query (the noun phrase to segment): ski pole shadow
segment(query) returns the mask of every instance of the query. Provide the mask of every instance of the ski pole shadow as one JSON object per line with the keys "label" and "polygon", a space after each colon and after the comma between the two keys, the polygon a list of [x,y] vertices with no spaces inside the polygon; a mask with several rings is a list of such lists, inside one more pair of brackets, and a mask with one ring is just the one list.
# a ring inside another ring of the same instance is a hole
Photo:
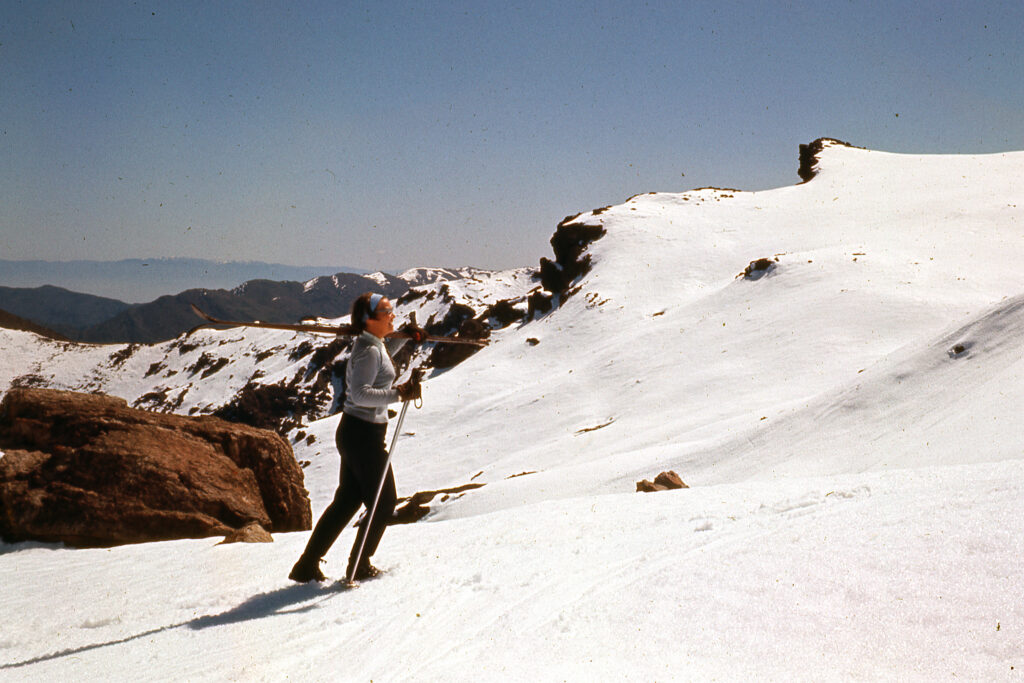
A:
{"label": "ski pole shadow", "polygon": [[127,637],[105,642],[91,644],[44,654],[21,661],[0,664],[0,670],[21,668],[50,661],[79,655],[94,650],[128,643],[140,639],[149,637],[179,627],[185,624],[173,624],[149,630]]}
{"label": "ski pole shadow", "polygon": [[330,584],[326,586],[314,583],[293,585],[272,591],[255,595],[233,608],[220,614],[199,617],[188,621],[166,625],[121,638],[57,651],[16,662],[0,663],[0,670],[15,669],[73,656],[99,649],[121,645],[183,627],[198,630],[217,626],[237,623],[279,615],[304,613],[319,608],[319,603],[345,590],[344,584]]}

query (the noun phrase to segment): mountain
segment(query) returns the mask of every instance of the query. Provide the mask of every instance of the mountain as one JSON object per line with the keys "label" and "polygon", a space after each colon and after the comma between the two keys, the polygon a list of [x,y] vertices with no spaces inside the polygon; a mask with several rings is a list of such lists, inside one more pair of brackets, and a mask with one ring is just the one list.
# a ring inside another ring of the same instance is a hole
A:
{"label": "mountain", "polygon": [[[412,288],[395,308],[400,318],[487,324],[491,344],[454,367],[431,369],[420,410],[409,410],[393,459],[399,495],[484,484],[435,497],[423,522],[389,528],[373,561],[387,574],[354,590],[289,583],[286,577],[309,533],[277,534],[274,543],[219,546],[211,539],[81,551],[35,544],[3,545],[7,609],[20,618],[0,639],[1,667],[23,681],[77,677],[218,679],[615,680],[1006,680],[1019,671],[1024,609],[1020,605],[1024,434],[1019,427],[1024,390],[1023,152],[982,155],[894,155],[820,139],[800,161],[809,181],[763,193],[711,188],[644,195],[562,220],[539,267]],[[345,361],[336,339],[232,328],[154,345],[109,347],[57,344],[28,333],[1,330],[0,388],[19,383],[108,391],[139,405],[196,414],[215,412],[241,395],[271,397],[257,388],[322,383],[318,404],[293,404],[304,421],[284,428],[304,469],[315,515],[323,511],[338,484],[334,402],[342,388],[328,365]],[[637,494],[634,484],[671,468],[690,489]],[[347,528],[326,558],[325,573],[340,577],[355,532]],[[426,363],[431,350],[421,348],[407,362]],[[511,309],[522,317],[505,324],[498,312]]]}
{"label": "mountain", "polygon": [[172,339],[200,323],[189,304],[196,304],[212,316],[233,320],[261,320],[267,322],[293,322],[306,317],[336,317],[347,314],[353,300],[366,291],[377,291],[396,298],[408,289],[408,284],[399,278],[385,274],[359,275],[339,273],[329,277],[320,277],[305,283],[251,280],[232,290],[188,290],[172,296],[163,296],[152,302],[133,306],[102,322],[80,330],[76,336],[78,340],[98,343],[131,342],[152,343]]}
{"label": "mountain", "polygon": [[413,268],[397,276],[381,273],[361,275],[340,272],[330,276],[320,276],[305,282],[250,280],[230,290],[191,289],[172,295],[164,295],[146,304],[132,304],[67,290],[49,285],[32,289],[0,287],[0,301],[13,313],[42,326],[46,326],[73,340],[92,343],[154,343],[172,339],[196,326],[199,322],[189,305],[194,303],[217,317],[233,320],[258,320],[290,323],[306,317],[338,317],[347,314],[353,300],[364,291],[378,291],[390,297],[398,297],[414,285],[487,276],[492,272],[474,268]]}
{"label": "mountain", "polygon": [[[153,344],[57,344],[17,332],[2,340],[7,354],[0,366],[0,390],[10,386],[32,386],[114,394],[136,407],[189,414],[212,414],[279,431],[293,441],[308,424],[336,412],[342,390],[339,369],[347,356],[350,338],[243,328],[220,330],[208,328],[172,340]],[[537,287],[534,269],[525,268],[499,272],[476,271],[472,279],[438,282],[420,286],[395,299],[400,321],[413,317],[434,335],[451,335],[468,323],[483,328],[501,329],[526,316],[526,295]],[[295,283],[272,283],[253,281],[241,292],[187,292],[163,302],[159,312],[178,311],[191,330],[199,320],[191,310],[182,310],[191,300],[216,317],[277,321],[261,316],[257,306],[238,312],[239,297],[250,296],[254,302],[270,302],[280,310],[281,301],[271,302],[271,294],[294,290]],[[309,298],[299,300],[325,311],[341,307],[338,302],[366,291],[408,290],[405,281],[389,275],[353,276],[343,275],[311,281],[302,286]],[[431,367],[441,372],[471,355],[473,347],[460,347],[454,358],[440,345],[402,354],[399,360],[408,367]],[[504,301],[502,320],[494,319],[494,303]],[[326,319],[328,324],[347,321],[346,316]],[[297,313],[288,323],[305,317]]]}
{"label": "mountain", "polygon": [[0,327],[12,330],[20,330],[34,333],[42,337],[46,337],[51,339],[67,341],[67,339],[54,331],[0,309]]}
{"label": "mountain", "polygon": [[216,289],[231,289],[248,280],[261,279],[304,282],[319,276],[340,272],[362,274],[369,271],[339,266],[296,266],[259,262],[226,262],[186,258],[151,258],[113,261],[80,260],[64,261],[24,261],[0,260],[0,284],[16,288],[34,288],[47,285],[135,303],[152,301],[160,296],[197,288]]}
{"label": "mountain", "polygon": [[410,286],[417,286],[441,281],[467,279],[479,275],[485,275],[491,272],[486,270],[471,267],[449,268],[427,267],[417,267],[402,272],[399,277],[408,282]]}
{"label": "mountain", "polygon": [[45,285],[40,287],[30,288],[0,287],[0,307],[14,314],[73,338],[77,338],[80,330],[109,319],[130,309],[133,305],[117,300],[73,291],[50,285]]}
{"label": "mountain", "polygon": [[291,322],[316,315],[334,317],[346,314],[354,298],[371,289],[396,298],[408,289],[408,283],[399,277],[379,273],[367,275],[339,273],[332,276],[320,276],[304,283],[287,281],[251,280],[229,290],[192,289],[173,295],[166,295],[146,304],[131,304],[50,286],[28,289],[0,287],[0,300],[12,313],[53,329],[74,340],[93,343],[152,343],[172,339],[201,323],[191,309],[189,304],[197,304],[212,314],[227,319]]}

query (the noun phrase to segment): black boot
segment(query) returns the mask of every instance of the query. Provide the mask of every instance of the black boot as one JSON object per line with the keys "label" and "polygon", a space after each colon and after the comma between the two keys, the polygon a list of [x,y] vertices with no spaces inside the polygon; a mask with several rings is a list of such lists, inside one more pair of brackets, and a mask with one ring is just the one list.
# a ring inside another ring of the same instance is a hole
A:
{"label": "black boot", "polygon": [[[361,581],[374,578],[381,574],[383,572],[375,567],[368,561],[363,561],[356,570],[353,579],[355,581]],[[347,577],[352,575],[351,565],[346,574]]]}
{"label": "black boot", "polygon": [[323,582],[326,578],[320,569],[318,564],[323,560],[309,558],[303,554],[299,559],[294,566],[289,575],[290,579],[300,583],[304,583],[312,581]]}

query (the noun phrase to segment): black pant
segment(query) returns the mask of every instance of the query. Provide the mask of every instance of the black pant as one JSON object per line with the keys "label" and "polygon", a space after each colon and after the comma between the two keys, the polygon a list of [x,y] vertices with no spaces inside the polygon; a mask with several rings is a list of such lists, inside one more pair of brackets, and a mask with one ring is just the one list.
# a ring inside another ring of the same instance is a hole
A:
{"label": "black pant", "polygon": [[[319,519],[302,555],[311,560],[318,560],[323,557],[361,506],[365,504],[369,511],[372,507],[388,456],[385,444],[386,424],[371,423],[344,413],[336,433],[336,442],[341,458],[340,482],[333,500]],[[376,550],[388,521],[393,515],[396,503],[396,491],[392,469],[388,466],[387,476],[372,520],[367,516],[360,525],[349,559],[349,569],[353,567],[369,525],[369,533],[360,559],[365,564]]]}

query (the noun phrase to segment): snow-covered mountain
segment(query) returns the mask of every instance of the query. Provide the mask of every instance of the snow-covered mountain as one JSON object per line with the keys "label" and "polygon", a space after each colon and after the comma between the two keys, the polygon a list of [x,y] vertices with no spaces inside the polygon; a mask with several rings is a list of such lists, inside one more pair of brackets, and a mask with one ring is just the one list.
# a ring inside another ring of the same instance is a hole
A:
{"label": "snow-covered mountain", "polygon": [[[394,458],[399,495],[474,482],[485,486],[434,501],[424,522],[389,529],[374,560],[388,574],[353,591],[290,584],[285,577],[309,533],[279,534],[272,545],[215,546],[211,539],[85,551],[27,544],[3,546],[5,627],[0,638],[0,676],[42,681],[64,676],[204,680],[619,680],[1015,679],[1024,665],[1022,494],[1024,490],[1024,207],[1024,152],[971,156],[889,154],[823,141],[805,165],[817,173],[808,183],[761,192],[712,189],[643,195],[562,221],[556,252],[575,231],[593,236],[568,287],[554,293],[552,311],[492,326],[490,346],[428,379],[422,409],[409,412]],[[210,412],[249,383],[306,381],[311,357],[333,340],[233,328],[149,347],[88,347],[44,341],[27,332],[1,331],[0,387],[14,381],[108,391],[143,406],[149,392],[163,393],[177,412]],[[484,315],[501,301],[522,314],[538,286],[532,269],[435,282],[400,300],[398,313],[421,321]],[[337,485],[336,415],[304,423],[294,445],[317,516]],[[635,481],[674,469],[692,488],[651,494],[634,493]],[[341,575],[353,535],[349,529],[328,556],[327,574]],[[566,271],[558,258],[540,271]],[[318,414],[330,413],[330,388]]]}
{"label": "snow-covered mountain", "polygon": [[[340,364],[348,357],[349,338],[246,328],[224,330],[203,329],[165,343],[94,345],[48,340],[29,333],[0,329],[8,360],[0,364],[0,391],[12,386],[31,386],[113,394],[124,398],[135,407],[186,414],[216,414],[268,428],[274,428],[297,439],[306,437],[302,424],[335,413],[342,392]],[[537,286],[533,269],[525,268],[502,272],[478,271],[466,280],[436,280],[411,290],[396,308],[400,319],[418,316],[417,321],[439,335],[455,333],[463,321],[481,315],[487,323],[489,306],[500,299],[519,306],[525,316],[525,295]],[[412,358],[402,357],[405,368],[440,365],[430,360],[430,349],[420,349]],[[304,285],[310,290],[337,291],[330,277],[311,280]],[[397,278],[380,273],[381,284],[392,287]],[[346,317],[321,319],[322,323],[332,325],[348,322]],[[487,327],[501,328],[509,322],[491,321]]]}
{"label": "snow-covered mountain", "polygon": [[412,286],[430,284],[441,281],[467,279],[479,275],[485,275],[489,272],[482,269],[470,267],[451,268],[431,267],[415,267],[402,272],[399,277],[408,282]]}
{"label": "snow-covered mountain", "polygon": [[131,304],[47,285],[36,288],[0,287],[0,310],[28,319],[38,325],[47,326],[71,340],[95,343],[155,343],[172,339],[194,327],[196,320],[189,304],[197,304],[225,319],[256,319],[273,322],[288,322],[315,312],[330,317],[346,314],[356,296],[371,288],[393,297],[401,295],[411,287],[440,281],[490,275],[488,271],[472,268],[457,269],[415,268],[400,276],[379,272],[360,274],[339,272],[302,281],[277,281],[265,279],[250,279],[229,289],[191,288],[160,297],[147,303]]}

